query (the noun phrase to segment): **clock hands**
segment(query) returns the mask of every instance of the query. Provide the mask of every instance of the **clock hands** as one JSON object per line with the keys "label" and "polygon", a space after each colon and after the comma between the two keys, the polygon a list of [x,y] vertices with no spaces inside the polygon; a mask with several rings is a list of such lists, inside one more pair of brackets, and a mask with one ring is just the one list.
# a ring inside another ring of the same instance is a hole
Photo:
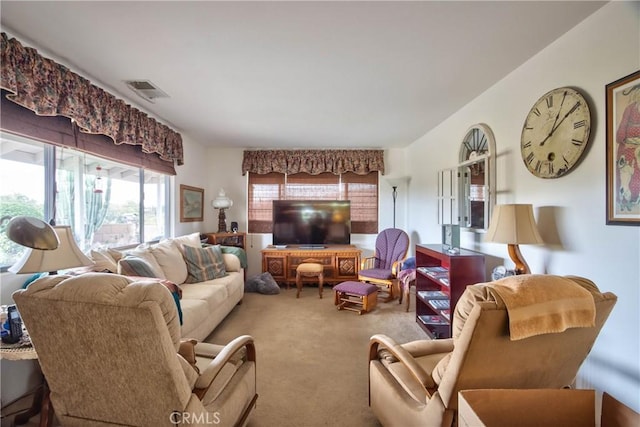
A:
{"label": "clock hands", "polygon": [[548,135],[540,144],[542,147],[546,141],[552,134],[555,128],[563,106],[567,93],[566,89],[563,93],[562,101],[555,118],[554,123],[552,126],[552,129]]}
{"label": "clock hands", "polygon": [[[540,146],[543,146],[546,141],[552,136],[555,131],[569,115],[571,115],[581,104],[578,100],[571,109],[567,111],[567,112],[558,123],[554,122],[554,124],[551,130],[547,136],[540,144]],[[558,116],[556,118],[556,122],[560,113],[560,109],[558,112]],[[564,102],[564,97],[563,100]]]}

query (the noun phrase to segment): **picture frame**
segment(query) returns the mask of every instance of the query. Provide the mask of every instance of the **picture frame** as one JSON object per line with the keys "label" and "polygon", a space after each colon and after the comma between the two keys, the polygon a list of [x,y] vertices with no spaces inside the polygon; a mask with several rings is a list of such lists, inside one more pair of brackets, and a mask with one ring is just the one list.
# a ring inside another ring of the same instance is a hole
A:
{"label": "picture frame", "polygon": [[635,72],[606,85],[606,172],[607,176],[606,191],[606,225],[640,225],[640,121],[640,70]]}
{"label": "picture frame", "polygon": [[204,189],[180,184],[180,222],[199,222],[203,221],[204,195]]}
{"label": "picture frame", "polygon": [[443,249],[450,253],[455,253],[459,252],[460,240],[460,226],[452,224],[443,224],[442,227],[442,241]]}

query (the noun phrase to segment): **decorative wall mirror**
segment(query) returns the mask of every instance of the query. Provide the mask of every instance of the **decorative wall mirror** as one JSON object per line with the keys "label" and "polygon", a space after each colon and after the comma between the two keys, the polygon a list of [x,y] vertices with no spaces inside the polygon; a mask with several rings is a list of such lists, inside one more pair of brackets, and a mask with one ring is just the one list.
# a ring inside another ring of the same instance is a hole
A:
{"label": "decorative wall mirror", "polygon": [[483,230],[488,228],[490,217],[495,201],[495,138],[490,128],[484,124],[475,124],[468,129],[460,145],[458,172],[458,222],[461,227],[470,229]]}

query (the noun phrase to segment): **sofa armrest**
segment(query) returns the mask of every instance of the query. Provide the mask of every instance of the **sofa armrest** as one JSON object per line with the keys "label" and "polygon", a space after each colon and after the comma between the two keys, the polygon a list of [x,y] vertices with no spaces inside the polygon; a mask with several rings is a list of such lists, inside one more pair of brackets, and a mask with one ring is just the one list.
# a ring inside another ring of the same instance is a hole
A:
{"label": "sofa armrest", "polygon": [[227,272],[238,272],[242,271],[241,263],[239,258],[236,255],[228,253],[223,253],[223,257],[225,264],[225,268]]}

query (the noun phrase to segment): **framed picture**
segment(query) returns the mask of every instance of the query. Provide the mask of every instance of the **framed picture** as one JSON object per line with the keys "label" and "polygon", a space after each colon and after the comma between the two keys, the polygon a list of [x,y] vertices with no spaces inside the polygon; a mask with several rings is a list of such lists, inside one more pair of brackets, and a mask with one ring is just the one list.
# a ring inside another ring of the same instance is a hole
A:
{"label": "framed picture", "polygon": [[450,253],[456,253],[459,251],[460,241],[460,229],[459,225],[447,224],[442,225],[442,239],[443,249]]}
{"label": "framed picture", "polygon": [[180,185],[180,222],[194,222],[203,221],[203,211],[204,189],[185,185]]}
{"label": "framed picture", "polygon": [[606,131],[607,211],[606,224],[611,225],[640,225],[640,70],[606,85]]}

